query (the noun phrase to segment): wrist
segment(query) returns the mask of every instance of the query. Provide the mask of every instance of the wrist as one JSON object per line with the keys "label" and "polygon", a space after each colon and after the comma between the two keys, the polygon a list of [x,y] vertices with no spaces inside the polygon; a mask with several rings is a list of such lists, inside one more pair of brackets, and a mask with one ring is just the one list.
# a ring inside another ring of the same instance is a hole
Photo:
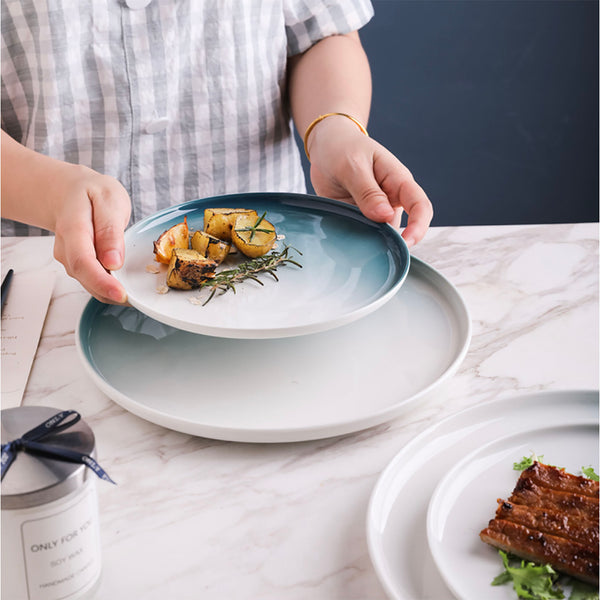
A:
{"label": "wrist", "polygon": [[70,211],[74,210],[73,202],[78,198],[85,197],[86,181],[92,171],[85,166],[66,162],[44,156],[46,160],[40,165],[38,186],[46,184],[51,192],[48,196],[48,228],[55,233],[58,225]]}
{"label": "wrist", "polygon": [[368,136],[367,130],[360,120],[348,113],[336,112],[332,112],[321,115],[312,121],[307,128],[304,135],[304,149],[309,162],[311,161],[312,149],[315,145],[319,145],[317,141],[322,140],[335,139],[336,136],[357,135]]}

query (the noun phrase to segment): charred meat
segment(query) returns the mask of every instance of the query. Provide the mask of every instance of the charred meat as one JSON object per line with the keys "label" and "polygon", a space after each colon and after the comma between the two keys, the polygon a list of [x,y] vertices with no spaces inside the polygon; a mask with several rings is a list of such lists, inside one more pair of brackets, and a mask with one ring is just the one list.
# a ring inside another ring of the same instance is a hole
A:
{"label": "charred meat", "polygon": [[570,474],[560,469],[536,462],[521,474],[512,494],[508,500],[499,499],[495,517],[480,533],[480,538],[486,543],[525,559],[542,564],[549,564],[556,570],[593,584],[598,584],[599,560],[599,486],[597,482]]}

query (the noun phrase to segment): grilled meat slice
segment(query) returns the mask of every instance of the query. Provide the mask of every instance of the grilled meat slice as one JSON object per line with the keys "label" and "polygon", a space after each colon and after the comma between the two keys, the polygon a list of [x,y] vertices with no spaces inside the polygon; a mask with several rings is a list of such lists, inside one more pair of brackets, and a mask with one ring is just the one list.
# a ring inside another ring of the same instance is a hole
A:
{"label": "grilled meat slice", "polygon": [[557,570],[593,584],[598,584],[599,555],[599,531],[598,516],[599,504],[598,483],[584,478],[569,474],[562,470],[536,462],[522,473],[508,501],[500,500],[496,515],[480,533],[480,537],[484,542],[520,557],[540,564],[549,564]]}
{"label": "grilled meat slice", "polygon": [[596,523],[591,520],[569,514],[555,509],[521,505],[506,501],[500,500],[496,514],[496,519],[513,522],[534,530],[564,538],[586,545],[598,546],[600,542]]}
{"label": "grilled meat slice", "polygon": [[571,474],[562,469],[555,468],[535,461],[531,466],[524,470],[519,480],[519,484],[525,481],[530,481],[536,485],[564,492],[587,496],[597,499],[599,494],[599,483],[590,479]]}
{"label": "grilled meat slice", "polygon": [[528,560],[543,564],[549,564],[557,570],[592,584],[598,584],[598,575],[599,565],[597,548],[585,545],[560,537],[540,532],[512,522],[499,519],[493,519],[487,528],[480,533],[480,537],[484,542]]}
{"label": "grilled meat slice", "polygon": [[589,496],[584,496],[567,492],[563,492],[539,486],[527,479],[523,480],[519,479],[514,491],[508,500],[514,503],[537,507],[546,507],[566,512],[572,515],[595,521],[597,527],[599,505],[598,498],[593,498]]}

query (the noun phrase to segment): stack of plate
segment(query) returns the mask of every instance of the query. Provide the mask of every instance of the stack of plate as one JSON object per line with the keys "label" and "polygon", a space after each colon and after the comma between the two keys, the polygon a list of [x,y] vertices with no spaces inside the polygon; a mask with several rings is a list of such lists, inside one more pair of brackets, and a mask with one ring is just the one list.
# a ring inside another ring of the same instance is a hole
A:
{"label": "stack of plate", "polygon": [[[126,232],[126,263],[115,275],[127,290],[132,308],[108,306],[92,300],[83,311],[76,339],[84,366],[98,386],[119,405],[144,419],[182,432],[230,441],[257,442],[302,441],[349,433],[385,422],[402,414],[454,373],[467,352],[472,330],[467,309],[458,291],[439,273],[418,259],[411,259],[400,233],[388,225],[371,222],[351,205],[309,195],[252,193],[208,198],[172,207],[136,224]],[[207,292],[171,290],[163,295],[156,291],[165,281],[165,269],[153,275],[153,243],[163,231],[186,218],[190,229],[202,229],[205,207],[252,208],[272,222],[295,258],[302,266],[285,265],[277,271],[278,281],[263,275],[264,287],[250,280],[203,305]]]}
{"label": "stack of plate", "polygon": [[598,391],[546,392],[483,404],[456,414],[434,425],[406,445],[383,472],[373,492],[368,510],[367,533],[371,558],[380,579],[391,598],[418,600],[456,598],[463,600],[516,600],[516,595],[511,585],[490,587],[492,579],[503,571],[502,562],[496,550],[480,541],[479,533],[495,514],[497,498],[508,498],[519,476],[512,464],[532,455],[543,456],[543,462],[561,467],[574,474],[580,474],[582,467],[593,466],[598,469]]}

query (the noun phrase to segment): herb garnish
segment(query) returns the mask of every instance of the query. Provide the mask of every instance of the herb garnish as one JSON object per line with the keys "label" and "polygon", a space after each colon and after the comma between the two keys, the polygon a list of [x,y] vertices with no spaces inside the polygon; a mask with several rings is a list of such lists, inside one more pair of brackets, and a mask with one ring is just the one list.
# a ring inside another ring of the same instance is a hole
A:
{"label": "herb garnish", "polygon": [[[543,455],[538,456],[533,453],[528,457],[524,456],[520,462],[513,463],[513,469],[518,471],[522,471],[532,466],[534,462],[539,462],[543,459]],[[593,467],[590,466],[586,467],[581,467],[581,471],[583,475],[590,479],[594,481],[600,481],[600,477],[596,473]]]}
{"label": "herb garnish", "polygon": [[584,475],[588,478],[594,481],[599,481],[600,479],[598,475],[594,471],[593,467],[589,466],[590,467],[582,467],[581,470]]}
{"label": "herb garnish", "polygon": [[277,281],[280,281],[275,273],[277,268],[286,264],[292,264],[302,269],[302,265],[289,256],[290,250],[294,250],[302,255],[300,251],[287,245],[280,252],[274,252],[246,261],[242,263],[234,269],[224,270],[218,273],[212,278],[201,283],[200,288],[208,288],[212,291],[206,300],[202,305],[206,305],[215,295],[218,291],[222,294],[230,290],[236,292],[235,285],[247,279],[251,279],[264,286],[263,282],[258,279],[257,275],[261,273],[266,273],[270,275]]}
{"label": "herb garnish", "polygon": [[558,575],[554,569],[549,565],[536,565],[535,563],[521,560],[519,565],[511,566],[509,560],[509,556],[506,552],[499,550],[504,565],[505,571],[492,580],[492,585],[501,585],[512,581],[513,587],[519,598],[541,600],[551,600],[565,598],[561,588],[555,585]]}
{"label": "herb garnish", "polygon": [[257,231],[265,233],[273,233],[275,230],[263,228],[259,228],[260,223],[263,221],[266,215],[265,211],[262,216],[258,217],[254,225],[248,227],[237,229],[235,231],[250,232],[249,242],[252,242],[254,236]]}
{"label": "herb garnish", "polygon": [[571,586],[570,600],[598,600],[598,589],[594,586],[564,575],[560,575],[549,565],[540,565],[520,559],[499,549],[505,570],[492,581],[492,585],[502,585],[511,581],[518,598],[530,600],[552,600],[566,598],[560,583]]}
{"label": "herb garnish", "polygon": [[583,582],[579,580],[573,579],[572,582],[572,590],[568,600],[598,600],[598,589],[590,584]]}
{"label": "herb garnish", "polygon": [[543,455],[538,456],[533,453],[528,457],[523,457],[521,461],[513,463],[513,469],[518,471],[522,471],[528,468],[534,464],[534,462],[539,462],[543,459]]}

